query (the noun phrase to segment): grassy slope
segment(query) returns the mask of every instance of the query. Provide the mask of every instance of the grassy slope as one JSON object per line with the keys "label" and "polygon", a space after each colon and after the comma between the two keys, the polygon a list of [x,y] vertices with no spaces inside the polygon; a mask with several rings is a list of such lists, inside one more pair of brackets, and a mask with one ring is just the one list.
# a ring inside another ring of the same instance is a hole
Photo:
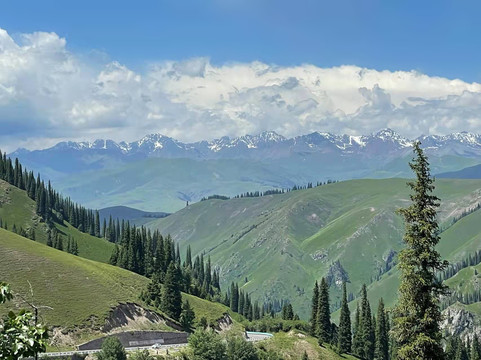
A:
{"label": "grassy slope", "polygon": [[264,346],[265,348],[274,350],[280,352],[285,359],[300,359],[303,353],[307,352],[309,359],[337,360],[346,359],[356,359],[355,357],[348,355],[339,355],[327,348],[318,346],[317,339],[297,331],[292,331],[288,333],[280,332],[275,334],[273,338],[267,341],[260,343],[259,346]]}
{"label": "grassy slope", "polygon": [[[34,304],[50,306],[54,310],[41,310],[41,316],[50,325],[60,326],[69,328],[87,325],[102,325],[111,307],[121,302],[139,302],[139,294],[145,288],[149,279],[117,267],[71,255],[65,252],[57,250],[19,236],[6,230],[0,229],[0,280],[10,283],[14,292],[23,295],[27,300],[31,300],[29,283],[32,284]],[[213,322],[229,311],[227,307],[192,296],[183,294],[184,298],[189,299],[198,319],[204,315],[209,322]],[[15,301],[20,305],[24,306],[19,298]]]}
{"label": "grassy slope", "polygon": [[[354,180],[286,194],[254,198],[233,199],[229,201],[213,200],[194,204],[166,218],[153,221],[149,226],[171,234],[182,245],[191,244],[194,254],[203,251],[212,256],[214,264],[220,266],[225,284],[236,280],[256,298],[290,298],[298,312],[307,317],[311,290],[314,281],[327,273],[329,266],[338,259],[348,273],[351,282],[348,290],[356,294],[363,282],[369,283],[390,250],[399,250],[402,246],[403,225],[401,220],[395,213],[396,209],[407,204],[409,191],[403,178],[382,180]],[[437,195],[443,200],[440,212],[440,222],[445,223],[480,200],[481,180],[437,180]],[[462,251],[463,244],[473,243],[473,238],[464,236],[460,222],[453,227],[451,238],[456,239],[446,245],[445,251],[454,257]],[[396,280],[389,280],[388,294],[380,287],[378,291],[382,296],[395,293]],[[332,297],[335,301],[338,294],[334,288]],[[471,226],[476,230],[477,226],[474,222]]]}
{"label": "grassy slope", "polygon": [[23,229],[28,230],[33,227],[37,240],[45,243],[47,238],[46,232],[47,228],[45,224],[40,222],[40,218],[36,213],[36,203],[28,197],[25,192],[13,186],[2,180],[0,180],[0,219],[2,219],[3,227],[7,222],[8,229],[12,230],[14,223],[19,231],[21,226]]}
{"label": "grassy slope", "polygon": [[[481,211],[476,211],[461,219],[441,234],[441,240],[437,248],[443,258],[451,262],[455,262],[464,258],[469,254],[480,248],[481,238],[481,233],[479,224],[481,223]],[[388,307],[392,307],[395,303],[397,298],[397,290],[399,286],[399,273],[396,267],[386,274],[378,281],[371,284],[368,288],[368,297],[373,307],[377,305],[378,301],[382,297]],[[470,292],[481,285],[479,281],[481,275],[475,275],[474,268],[481,274],[481,264],[461,270],[458,274],[446,281],[446,284],[452,289],[464,293]],[[351,311],[355,309],[356,300],[350,304]],[[474,304],[467,306],[476,309],[478,305]],[[339,314],[337,313],[333,315],[337,318]],[[478,314],[481,316],[481,309]]]}
{"label": "grassy slope", "polygon": [[[26,229],[35,228],[36,241],[46,244],[47,239],[47,227],[40,219],[36,213],[36,206],[35,202],[27,196],[26,192],[15,187],[1,180],[0,181],[0,217],[3,222],[7,222],[10,231],[15,223],[18,230],[22,227]],[[81,232],[66,222],[62,224],[54,224],[59,232],[64,238],[64,248],[66,248],[66,238],[70,235],[77,241],[79,249],[79,256],[98,261],[104,262],[108,261],[115,245],[103,239],[97,238]]]}
{"label": "grassy slope", "polygon": [[136,301],[140,292],[145,286],[148,280],[140,276],[116,267],[86,259],[63,252],[24,238],[0,228],[0,272],[2,280],[12,284],[13,291],[29,298],[29,281],[33,288],[34,300],[37,304],[49,306],[54,310],[42,310],[42,316],[48,324],[69,327],[88,324],[92,320],[101,323],[108,313],[111,306],[116,306],[119,302]]}

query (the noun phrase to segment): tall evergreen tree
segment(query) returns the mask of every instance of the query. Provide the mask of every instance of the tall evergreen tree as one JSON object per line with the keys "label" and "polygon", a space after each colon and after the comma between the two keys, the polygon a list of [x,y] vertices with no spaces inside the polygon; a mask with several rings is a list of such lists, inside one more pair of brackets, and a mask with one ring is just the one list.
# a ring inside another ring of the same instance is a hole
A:
{"label": "tall evergreen tree", "polygon": [[188,300],[185,300],[182,306],[182,309],[179,320],[181,325],[184,330],[185,331],[190,332],[195,318],[195,314]]}
{"label": "tall evergreen tree", "polygon": [[344,281],[343,286],[343,291],[341,307],[339,327],[338,330],[338,346],[341,353],[351,353],[352,344],[351,323],[349,307],[348,306],[347,297],[346,284]]}
{"label": "tall evergreen tree", "polygon": [[367,291],[366,286],[367,285],[363,284],[361,295],[361,303],[359,328],[360,344],[359,350],[360,352],[358,355],[364,359],[368,360],[372,360],[374,357],[375,342],[374,335],[374,330],[372,320],[371,310],[369,302],[367,298]]}
{"label": "tall evergreen tree", "polygon": [[182,300],[180,288],[180,280],[179,271],[174,262],[171,262],[168,268],[165,276],[164,283],[162,289],[161,306],[161,310],[174,319],[178,320],[181,313],[182,307]]}
{"label": "tall evergreen tree", "polygon": [[399,299],[395,312],[393,331],[398,345],[397,356],[399,360],[423,359],[428,360],[443,359],[442,335],[440,330],[441,312],[439,306],[439,296],[446,293],[446,288],[436,279],[436,272],[444,269],[447,263],[442,261],[440,255],[435,248],[439,241],[439,232],[436,209],[439,205],[439,198],[431,194],[435,188],[434,180],[431,176],[428,161],[420,146],[420,142],[414,142],[414,149],[415,157],[410,165],[416,176],[416,180],[407,184],[413,192],[410,197],[412,203],[409,207],[399,210],[404,219],[406,229],[404,239],[406,246],[400,253],[398,259],[401,272],[400,278]]}
{"label": "tall evergreen tree", "polygon": [[379,302],[377,314],[376,340],[376,344],[375,351],[376,360],[389,360],[389,345],[388,328],[385,310],[384,309],[384,303],[382,297]]}
{"label": "tall evergreen tree", "polygon": [[311,307],[311,334],[316,337],[317,329],[317,316],[318,312],[319,296],[319,286],[317,280],[316,281],[313,290],[312,300]]}
{"label": "tall evergreen tree", "polygon": [[361,352],[361,348],[360,325],[360,312],[359,301],[356,305],[356,309],[355,313],[354,322],[353,335],[352,352],[356,355],[360,356],[359,355]]}
{"label": "tall evergreen tree", "polygon": [[318,339],[320,346],[324,343],[329,343],[331,339],[331,325],[330,318],[329,295],[329,291],[327,282],[324,276],[321,281],[319,292],[318,314],[317,318],[318,334]]}

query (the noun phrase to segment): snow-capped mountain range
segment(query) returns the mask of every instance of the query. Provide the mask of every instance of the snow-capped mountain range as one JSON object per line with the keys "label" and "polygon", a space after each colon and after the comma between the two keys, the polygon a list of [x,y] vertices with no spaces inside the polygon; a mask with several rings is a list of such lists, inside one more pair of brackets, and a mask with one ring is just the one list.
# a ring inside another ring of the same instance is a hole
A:
{"label": "snow-capped mountain range", "polygon": [[110,140],[97,140],[93,142],[61,142],[48,149],[31,151],[24,149],[19,149],[10,155],[22,157],[29,153],[36,152],[50,153],[60,151],[65,152],[108,153],[122,157],[153,157],[207,159],[230,158],[280,158],[297,153],[305,154],[312,153],[334,153],[347,155],[352,154],[370,156],[390,156],[406,152],[415,140],[420,140],[424,148],[430,153],[435,152],[450,153],[454,155],[475,156],[481,155],[481,135],[464,132],[441,136],[437,135],[422,136],[416,139],[408,139],[389,129],[384,129],[374,134],[361,136],[341,135],[336,135],[329,133],[317,132],[292,138],[286,138],[272,131],[267,131],[257,135],[246,135],[234,138],[224,137],[210,141],[202,141],[191,143],[184,143],[172,138],[159,134],[150,134],[137,141],[131,142],[117,142]]}
{"label": "snow-capped mountain range", "polygon": [[76,201],[93,208],[122,205],[130,206],[152,211],[175,211],[183,207],[186,201],[193,202],[211,194],[235,195],[241,192],[277,188],[289,188],[309,182],[363,178],[412,177],[412,171],[407,164],[412,156],[411,144],[415,140],[420,140],[429,157],[432,174],[439,174],[461,170],[481,163],[481,136],[464,132],[441,136],[422,136],[417,139],[406,139],[388,128],[373,134],[364,136],[339,135],[317,132],[292,138],[286,138],[272,131],[232,138],[224,137],[215,140],[186,143],[158,134],[148,135],[137,141],[128,143],[109,140],[97,140],[93,142],[62,142],[48,149],[30,151],[21,148],[9,156],[16,157],[30,170],[41,173],[43,178],[52,180],[55,187]]}

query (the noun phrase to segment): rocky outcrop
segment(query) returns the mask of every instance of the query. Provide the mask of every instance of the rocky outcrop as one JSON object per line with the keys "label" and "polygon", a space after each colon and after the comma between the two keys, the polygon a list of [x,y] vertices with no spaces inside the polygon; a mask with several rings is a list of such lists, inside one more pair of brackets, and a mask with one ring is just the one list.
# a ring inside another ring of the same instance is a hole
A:
{"label": "rocky outcrop", "polygon": [[111,309],[109,315],[106,319],[102,332],[107,333],[114,331],[120,331],[124,329],[140,329],[157,325],[167,325],[167,326],[177,330],[182,330],[178,324],[158,313],[148,309],[146,309],[135,303],[122,303]]}
{"label": "rocky outcrop", "polygon": [[481,319],[475,314],[467,310],[463,304],[456,303],[445,310],[443,312],[444,319],[441,325],[443,330],[450,335],[460,336],[463,340],[472,339],[475,334],[479,337],[481,336]]}

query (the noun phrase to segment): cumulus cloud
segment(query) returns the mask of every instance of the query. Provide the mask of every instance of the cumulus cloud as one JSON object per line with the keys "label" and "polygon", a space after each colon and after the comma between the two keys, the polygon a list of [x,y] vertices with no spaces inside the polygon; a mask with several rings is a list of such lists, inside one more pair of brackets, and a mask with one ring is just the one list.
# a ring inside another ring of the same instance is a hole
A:
{"label": "cumulus cloud", "polygon": [[422,134],[444,134],[457,131],[481,132],[481,84],[430,76],[414,71],[379,71],[350,65],[328,68],[322,68],[307,64],[298,66],[284,67],[257,62],[214,65],[206,58],[197,58],[180,61],[164,61],[152,64],[143,72],[136,72],[117,62],[93,63],[67,49],[66,40],[53,33],[40,32],[22,35],[14,40],[5,30],[0,29],[0,146],[12,150],[19,146],[34,148],[48,146],[62,139],[85,140],[108,137],[117,140],[134,140],[148,133],[158,132],[186,141],[195,141],[228,135],[233,136],[272,130],[286,136],[293,136],[314,131],[327,131],[335,133],[366,134],[389,127],[408,137],[416,137]]}

